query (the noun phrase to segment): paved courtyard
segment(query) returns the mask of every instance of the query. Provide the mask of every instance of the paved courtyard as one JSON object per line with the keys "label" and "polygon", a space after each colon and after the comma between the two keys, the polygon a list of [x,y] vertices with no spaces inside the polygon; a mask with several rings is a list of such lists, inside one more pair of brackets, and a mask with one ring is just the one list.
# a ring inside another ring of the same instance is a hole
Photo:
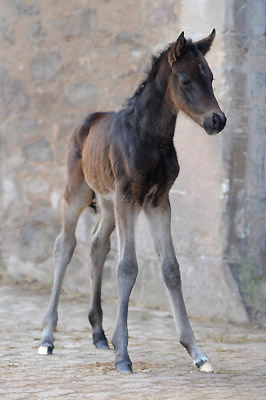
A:
{"label": "paved courtyard", "polygon": [[[50,297],[47,291],[29,289],[15,285],[3,285],[0,289],[1,306],[0,311],[0,399],[22,400],[47,399],[94,399],[105,400],[125,399],[160,400],[164,399],[193,400],[209,399],[214,400],[226,399],[257,400],[266,399],[266,339],[265,330],[219,323],[192,320],[192,326],[201,345],[210,357],[216,372],[212,374],[201,373],[194,368],[189,357],[177,341],[172,316],[167,311],[146,309],[131,305],[129,317],[129,352],[133,363],[134,375],[120,375],[115,371],[113,363],[114,355],[113,351],[96,350],[92,344],[90,327],[87,318],[88,305],[87,299],[69,294],[62,295],[59,311],[59,320],[53,356],[41,356],[36,353],[41,334],[41,321]],[[117,305],[115,301],[107,301],[103,303],[104,315],[104,326],[109,341],[113,331]]]}

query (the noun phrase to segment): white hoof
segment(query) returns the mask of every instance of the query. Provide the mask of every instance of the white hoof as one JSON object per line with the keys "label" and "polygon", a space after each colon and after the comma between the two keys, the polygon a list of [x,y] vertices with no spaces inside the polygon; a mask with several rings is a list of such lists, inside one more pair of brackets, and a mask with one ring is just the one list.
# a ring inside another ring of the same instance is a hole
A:
{"label": "white hoof", "polygon": [[211,373],[212,372],[213,374],[214,370],[210,362],[208,361],[204,362],[199,368],[199,369],[202,373],[203,372]]}
{"label": "white hoof", "polygon": [[53,350],[51,346],[39,346],[38,350],[38,354],[41,355],[51,355]]}

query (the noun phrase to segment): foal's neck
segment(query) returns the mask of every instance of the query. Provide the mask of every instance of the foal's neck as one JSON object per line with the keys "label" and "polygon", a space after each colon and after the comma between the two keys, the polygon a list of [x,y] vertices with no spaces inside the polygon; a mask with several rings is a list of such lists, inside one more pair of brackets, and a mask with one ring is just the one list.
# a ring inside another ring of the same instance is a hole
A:
{"label": "foal's neck", "polygon": [[168,92],[168,87],[170,75],[170,67],[163,55],[158,66],[158,70],[149,75],[146,81],[145,81],[143,90],[140,95],[140,99],[136,104],[136,117],[138,118],[137,125],[138,123],[140,137],[145,141],[153,142],[155,146],[163,147],[167,147],[173,140],[177,115],[177,111],[173,107],[170,100]]}

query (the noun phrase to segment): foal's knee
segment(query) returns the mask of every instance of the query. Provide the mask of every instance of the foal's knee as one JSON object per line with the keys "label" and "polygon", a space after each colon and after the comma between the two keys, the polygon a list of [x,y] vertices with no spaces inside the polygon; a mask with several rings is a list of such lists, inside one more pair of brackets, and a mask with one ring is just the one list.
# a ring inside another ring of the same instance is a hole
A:
{"label": "foal's knee", "polygon": [[177,262],[164,262],[162,265],[162,270],[163,276],[165,283],[168,288],[175,288],[180,286],[181,284],[181,278],[180,273],[179,266]]}

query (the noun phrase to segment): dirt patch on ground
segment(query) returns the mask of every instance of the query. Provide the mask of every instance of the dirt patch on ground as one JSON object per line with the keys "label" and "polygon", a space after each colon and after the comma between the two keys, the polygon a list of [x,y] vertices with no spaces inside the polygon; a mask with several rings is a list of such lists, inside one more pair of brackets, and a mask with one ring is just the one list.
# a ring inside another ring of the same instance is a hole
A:
{"label": "dirt patch on ground", "polygon": [[[173,319],[167,311],[147,309],[131,306],[129,316],[129,352],[133,362],[134,374],[129,376],[119,375],[114,368],[114,350],[104,351],[96,350],[92,344],[91,331],[87,318],[88,307],[87,300],[83,297],[78,297],[63,294],[59,309],[59,321],[54,352],[53,356],[38,356],[37,349],[41,334],[41,321],[50,297],[44,287],[32,290],[32,287],[15,285],[1,287],[0,292],[1,303],[0,326],[1,343],[0,376],[0,399],[20,400],[25,399],[99,399],[108,400],[127,399],[157,400],[161,399],[196,400],[204,399],[217,400],[224,399],[261,400],[266,398],[266,355],[265,332],[261,329],[243,326],[197,321],[191,321],[200,344],[211,358],[216,372],[212,374],[204,374],[194,369],[190,358],[177,341]],[[116,312],[116,302],[103,302],[105,331],[110,341],[113,332]]]}

